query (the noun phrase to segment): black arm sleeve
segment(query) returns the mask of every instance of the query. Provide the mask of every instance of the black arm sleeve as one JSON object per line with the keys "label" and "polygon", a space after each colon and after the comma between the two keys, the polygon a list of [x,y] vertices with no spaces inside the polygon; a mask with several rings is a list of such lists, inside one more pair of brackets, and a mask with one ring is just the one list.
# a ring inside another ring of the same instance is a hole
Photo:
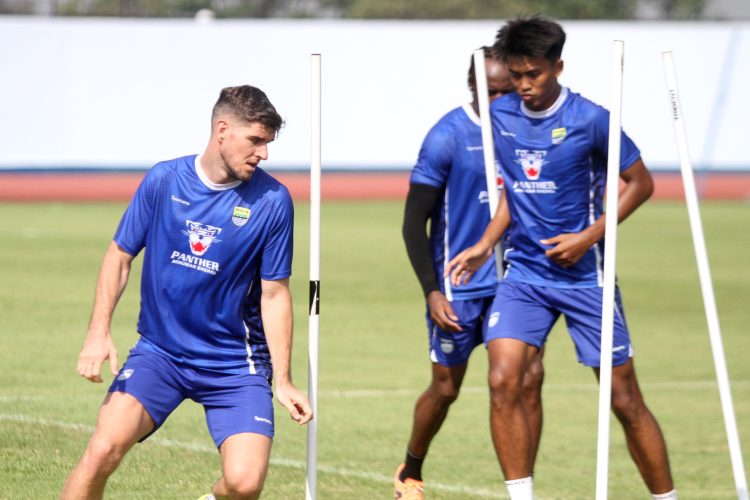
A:
{"label": "black arm sleeve", "polygon": [[431,292],[439,288],[432,260],[432,256],[427,235],[426,224],[438,206],[442,197],[442,190],[425,184],[411,184],[406,200],[402,232],[409,259],[423,290],[425,297]]}

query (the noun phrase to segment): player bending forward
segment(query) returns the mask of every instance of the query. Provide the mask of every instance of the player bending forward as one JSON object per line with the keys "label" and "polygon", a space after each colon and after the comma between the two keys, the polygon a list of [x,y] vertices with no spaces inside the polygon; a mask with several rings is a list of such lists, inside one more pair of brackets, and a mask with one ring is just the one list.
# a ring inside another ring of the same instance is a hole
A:
{"label": "player bending forward", "polygon": [[[223,474],[212,490],[215,498],[254,499],[260,496],[268,466],[274,428],[271,382],[273,376],[277,399],[300,425],[313,418],[307,397],[293,386],[290,373],[290,355],[292,339],[292,304],[288,283],[292,259],[293,206],[287,189],[259,168],[283,121],[264,93],[253,86],[223,88],[213,110],[210,139],[203,153],[156,164],[146,175],[124,215],[105,256],[98,279],[92,316],[77,367],[78,374],[94,382],[102,382],[101,367],[107,358],[115,378],[100,409],[96,428],[83,456],[64,484],[61,499],[101,499],[107,480],[131,447],[155,432],[186,397],[203,405],[210,434],[220,452]],[[110,325],[115,306],[125,288],[133,258],[144,248],[138,340],[121,371],[117,372],[117,352],[111,337]]]}

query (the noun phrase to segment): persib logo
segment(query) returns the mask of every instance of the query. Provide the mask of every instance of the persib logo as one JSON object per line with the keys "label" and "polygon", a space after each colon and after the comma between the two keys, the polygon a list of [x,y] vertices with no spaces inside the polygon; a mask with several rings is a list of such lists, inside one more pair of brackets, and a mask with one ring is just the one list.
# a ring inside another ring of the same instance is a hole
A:
{"label": "persib logo", "polygon": [[240,227],[245,225],[250,217],[251,211],[249,208],[236,206],[238,207],[234,207],[232,218],[231,220],[235,225]]}
{"label": "persib logo", "polygon": [[187,231],[181,231],[188,237],[191,251],[194,255],[200,256],[204,255],[212,243],[222,241],[216,238],[222,230],[222,228],[201,224],[203,223],[186,220]]}

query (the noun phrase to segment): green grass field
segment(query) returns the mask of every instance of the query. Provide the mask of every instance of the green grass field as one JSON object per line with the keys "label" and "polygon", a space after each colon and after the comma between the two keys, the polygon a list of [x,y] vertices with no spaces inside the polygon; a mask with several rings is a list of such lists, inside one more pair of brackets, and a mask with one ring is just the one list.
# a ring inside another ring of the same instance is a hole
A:
{"label": "green grass field", "polygon": [[[429,380],[422,298],[400,239],[401,202],[326,202],[323,207],[318,492],[321,499],[390,499],[391,475],[404,455],[414,401]],[[106,385],[92,384],[75,375],[75,361],[84,336],[100,261],[125,205],[121,204],[0,204],[2,282],[0,307],[0,499],[52,499],[87,443]],[[643,390],[666,435],[677,488],[683,499],[736,498],[719,398],[685,206],[674,202],[651,202],[620,227],[618,254],[618,274],[636,350],[636,364]],[[535,491],[541,499],[593,498],[595,481],[598,391],[591,371],[578,365],[566,332],[558,324],[547,347],[544,398],[545,423],[536,471]],[[703,218],[745,463],[750,463],[750,251],[750,206],[744,203],[704,203]],[[220,468],[199,407],[186,401],[156,435],[132,451],[108,483],[109,499],[193,499],[210,490]],[[424,469],[429,499],[505,498],[505,490],[489,437],[485,352],[480,347],[473,356],[463,392],[432,447]],[[276,441],[264,499],[304,499],[306,432],[278,411]],[[296,308],[295,381],[300,388],[307,385],[307,205],[298,202],[293,287]],[[613,418],[609,478],[611,499],[650,498],[626,452],[621,430]],[[136,339],[135,326],[138,307],[139,270],[137,265],[112,327],[122,359]]]}

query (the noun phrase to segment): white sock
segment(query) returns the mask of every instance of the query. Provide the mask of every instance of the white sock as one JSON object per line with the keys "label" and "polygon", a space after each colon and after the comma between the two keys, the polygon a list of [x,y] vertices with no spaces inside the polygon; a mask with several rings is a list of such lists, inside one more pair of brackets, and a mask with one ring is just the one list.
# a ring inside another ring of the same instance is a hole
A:
{"label": "white sock", "polygon": [[665,493],[659,494],[652,494],[653,499],[658,500],[677,500],[678,497],[675,489]]}
{"label": "white sock", "polygon": [[506,487],[511,500],[533,500],[533,480],[531,476],[528,477],[506,481],[505,482]]}

